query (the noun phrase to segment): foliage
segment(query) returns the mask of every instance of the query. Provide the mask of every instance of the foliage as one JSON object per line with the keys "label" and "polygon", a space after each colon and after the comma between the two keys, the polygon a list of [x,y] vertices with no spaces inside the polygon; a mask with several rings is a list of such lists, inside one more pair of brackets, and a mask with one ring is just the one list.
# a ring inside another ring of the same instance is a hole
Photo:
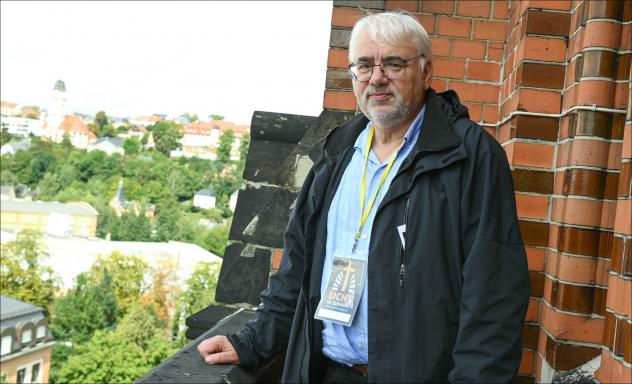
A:
{"label": "foliage", "polygon": [[121,314],[125,314],[129,308],[142,294],[146,288],[146,272],[148,269],[148,264],[138,257],[125,255],[115,251],[108,255],[98,257],[95,262],[87,273],[87,278],[99,281],[105,274],[111,277],[116,302]]}
{"label": "foliage", "polygon": [[48,257],[43,248],[41,233],[30,230],[23,230],[17,234],[14,240],[2,245],[1,250],[2,257],[0,264],[0,291],[3,295],[35,305],[42,307],[48,312],[48,307],[52,303],[55,290],[59,283],[59,279],[55,274],[52,268],[42,263]]}
{"label": "foliage", "polygon": [[184,334],[180,329],[179,325],[183,323],[187,317],[210,305],[215,303],[215,295],[221,264],[213,262],[199,262],[196,266],[191,276],[186,282],[186,288],[178,297],[176,307],[176,313],[174,316],[174,332],[177,336],[177,345],[183,345],[184,341]]}
{"label": "foliage", "polygon": [[149,218],[145,216],[144,212],[140,212],[138,215],[133,212],[124,212],[121,216],[113,221],[111,227],[111,240],[138,241],[151,241],[151,224]]}
{"label": "foliage", "polygon": [[195,242],[202,247],[220,257],[223,257],[224,253],[227,243],[230,229],[230,225],[226,224],[222,224],[201,233],[198,237]]}
{"label": "foliage", "polygon": [[230,158],[231,150],[233,143],[235,139],[235,134],[231,129],[227,129],[220,137],[219,142],[219,146],[217,150],[217,160],[225,164],[229,162]]}
{"label": "foliage", "polygon": [[124,150],[125,155],[132,155],[139,154],[141,149],[141,142],[136,138],[129,138],[127,139],[126,139],[123,146]]}
{"label": "foliage", "polygon": [[65,295],[55,300],[53,315],[51,319],[51,329],[55,338],[59,340],[70,341],[74,343],[83,343],[90,339],[96,330],[113,328],[119,311],[116,301],[113,282],[111,276],[105,272],[96,280],[84,272],[76,277],[74,287]]}
{"label": "foliage", "polygon": [[59,370],[53,371],[53,378],[55,382],[64,383],[116,383],[133,382],[174,352],[168,340],[158,327],[158,323],[149,310],[135,304],[114,331],[97,331],[89,341],[76,347],[76,351],[61,366]]}
{"label": "foliage", "polygon": [[12,140],[18,136],[13,135],[8,132],[8,128],[2,128],[0,131],[0,146],[4,145],[4,144],[8,143]]}
{"label": "foliage", "polygon": [[213,120],[217,120],[221,121],[225,119],[226,118],[222,115],[218,114],[210,114],[208,117]]}
{"label": "foliage", "polygon": [[169,156],[170,151],[179,147],[179,142],[183,135],[182,130],[182,126],[171,121],[162,121],[153,125],[151,129],[154,139],[156,150],[165,155],[165,156]]}
{"label": "foliage", "polygon": [[192,114],[192,115],[188,113],[183,113],[185,114],[180,115],[190,123],[193,123],[199,120],[199,118],[197,114]]}
{"label": "foliage", "polygon": [[165,257],[161,259],[151,267],[151,286],[144,294],[141,301],[152,308],[155,312],[156,316],[163,324],[167,324],[170,316],[173,312],[175,299],[179,289],[177,278],[177,265],[173,260]]}
{"label": "foliage", "polygon": [[88,124],[88,128],[98,137],[116,137],[117,131],[115,127],[110,123],[108,117],[104,111],[99,111],[95,116],[93,123]]}

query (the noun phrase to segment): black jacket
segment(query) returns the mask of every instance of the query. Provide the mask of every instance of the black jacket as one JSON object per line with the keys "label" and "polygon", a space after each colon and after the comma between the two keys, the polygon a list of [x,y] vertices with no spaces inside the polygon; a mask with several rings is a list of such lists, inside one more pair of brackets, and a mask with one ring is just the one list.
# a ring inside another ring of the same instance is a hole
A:
{"label": "black jacket", "polygon": [[[376,213],[369,248],[368,279],[369,382],[512,382],[520,361],[522,324],[528,303],[530,286],[525,252],[518,227],[512,178],[505,153],[499,144],[479,126],[467,119],[467,111],[453,91],[437,94],[430,89],[427,96],[427,106],[419,138],[414,149],[400,167]],[[268,288],[262,292],[260,305],[255,318],[238,334],[229,336],[243,366],[258,366],[287,349],[283,382],[319,382],[324,372],[324,358],[322,354],[322,322],[313,318],[319,301],[326,237],[327,213],[338,184],[354,150],[352,145],[367,123],[366,117],[360,115],[334,131],[316,147],[312,157],[314,164],[302,188],[286,231],[284,254],[279,271],[271,277]],[[407,251],[402,255],[397,226],[407,222]],[[405,266],[405,277],[400,275],[402,262]]]}

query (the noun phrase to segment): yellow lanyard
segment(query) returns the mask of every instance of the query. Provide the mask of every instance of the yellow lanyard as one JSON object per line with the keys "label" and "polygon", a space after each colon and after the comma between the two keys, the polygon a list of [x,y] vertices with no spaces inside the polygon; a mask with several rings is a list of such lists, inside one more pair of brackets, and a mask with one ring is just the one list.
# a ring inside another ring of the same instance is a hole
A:
{"label": "yellow lanyard", "polygon": [[361,204],[360,219],[359,228],[355,234],[354,245],[353,243],[352,252],[355,252],[358,240],[360,239],[362,230],[371,211],[375,201],[387,177],[390,172],[401,146],[397,150],[391,158],[386,169],[382,175],[376,190],[368,205],[365,212],[366,182],[366,173],[370,150],[374,133],[374,126],[372,125],[369,133],[365,150],[365,157],[363,174],[361,182],[360,198]]}

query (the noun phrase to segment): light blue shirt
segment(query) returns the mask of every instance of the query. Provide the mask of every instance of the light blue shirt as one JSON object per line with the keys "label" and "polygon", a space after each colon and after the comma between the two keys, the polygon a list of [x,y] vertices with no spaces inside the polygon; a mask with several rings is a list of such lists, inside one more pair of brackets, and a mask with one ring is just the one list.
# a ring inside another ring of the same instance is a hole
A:
{"label": "light blue shirt", "polygon": [[[393,165],[380,190],[365,224],[355,253],[351,254],[355,233],[358,229],[360,218],[360,188],[364,167],[364,155],[371,122],[361,133],[354,143],[355,151],[343,175],[328,212],[326,252],[321,285],[321,297],[323,297],[328,283],[335,254],[345,257],[367,259],[373,222],[377,210],[390,185],[403,161],[411,152],[418,138],[425,111],[424,106],[406,133]],[[323,320],[323,354],[333,360],[349,365],[368,363],[367,287],[368,275],[367,274],[359,306],[352,324],[348,327]],[[367,207],[377,188],[382,175],[388,164],[390,157],[380,162],[371,149],[366,171],[367,189],[365,196],[365,207]]]}

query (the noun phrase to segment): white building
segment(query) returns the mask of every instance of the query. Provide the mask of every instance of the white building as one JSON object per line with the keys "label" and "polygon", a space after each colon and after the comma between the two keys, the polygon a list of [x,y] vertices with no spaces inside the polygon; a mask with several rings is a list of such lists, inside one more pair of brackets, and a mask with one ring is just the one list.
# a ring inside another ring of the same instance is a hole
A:
{"label": "white building", "polygon": [[211,187],[199,190],[194,196],[193,205],[196,207],[204,209],[210,209],[215,207],[216,202],[216,198],[213,192]]}
{"label": "white building", "polygon": [[31,146],[31,138],[27,137],[17,141],[12,141],[3,145],[0,149],[0,155],[14,154],[21,150],[28,150]]}
{"label": "white building", "polygon": [[124,154],[124,140],[120,138],[102,137],[87,145],[87,153],[96,150],[100,150],[110,155],[115,153]]}
{"label": "white building", "polygon": [[46,122],[46,127],[50,133],[49,136],[53,138],[57,129],[59,128],[66,114],[66,101],[67,103],[66,87],[64,81],[60,79],[55,84],[50,97],[47,111]]}
{"label": "white building", "polygon": [[0,120],[0,129],[7,129],[10,134],[22,136],[27,136],[30,134],[37,136],[43,136],[45,132],[43,127],[45,122],[41,120],[23,117],[13,116],[3,116]]}
{"label": "white building", "polygon": [[[152,242],[110,241],[98,238],[66,237],[61,237],[48,234],[44,234],[42,239],[46,251],[50,256],[43,261],[61,276],[62,288],[71,288],[73,284],[73,279],[80,273],[88,271],[98,256],[106,256],[116,251],[122,254],[137,256],[149,264],[154,265],[164,260],[172,262],[176,267],[178,283],[184,285],[186,281],[191,275],[199,262],[215,262],[221,264],[222,258],[194,244],[171,241],[166,243]],[[15,239],[16,231],[2,229],[0,235],[0,241],[4,244]]]}

